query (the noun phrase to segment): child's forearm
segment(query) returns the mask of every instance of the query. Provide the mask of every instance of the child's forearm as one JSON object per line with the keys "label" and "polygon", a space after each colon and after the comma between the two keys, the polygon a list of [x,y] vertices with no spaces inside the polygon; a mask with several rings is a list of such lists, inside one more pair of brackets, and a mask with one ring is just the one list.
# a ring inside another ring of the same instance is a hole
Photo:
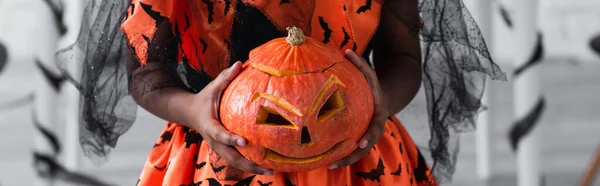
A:
{"label": "child's forearm", "polygon": [[194,113],[190,113],[195,109],[190,109],[197,101],[197,94],[192,93],[177,85],[177,81],[168,76],[168,75],[160,70],[160,64],[156,63],[148,63],[147,65],[133,70],[130,82],[130,91],[134,101],[147,111],[162,119],[184,125],[190,127]]}
{"label": "child's forearm", "polygon": [[396,114],[406,107],[414,98],[419,90],[421,85],[421,67],[419,63],[408,57],[397,57],[395,58],[381,59],[384,60],[391,60],[387,63],[397,63],[394,65],[388,66],[385,70],[381,70],[377,72],[380,85],[384,95],[384,100],[387,105],[388,111],[391,114]]}

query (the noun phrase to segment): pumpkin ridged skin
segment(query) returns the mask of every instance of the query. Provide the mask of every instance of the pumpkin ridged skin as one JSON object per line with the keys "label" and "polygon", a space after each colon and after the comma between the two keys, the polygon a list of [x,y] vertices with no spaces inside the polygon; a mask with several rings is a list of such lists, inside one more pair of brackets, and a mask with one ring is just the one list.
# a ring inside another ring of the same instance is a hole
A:
{"label": "pumpkin ridged skin", "polygon": [[[220,108],[220,119],[227,130],[243,137],[247,140],[247,145],[243,147],[236,147],[242,155],[251,160],[260,166],[282,172],[295,172],[309,170],[325,166],[346,156],[356,148],[358,142],[367,129],[373,114],[373,97],[368,83],[360,71],[350,62],[345,59],[340,51],[311,38],[306,36],[304,43],[297,45],[292,45],[283,38],[278,38],[261,45],[250,52],[249,59],[244,65],[242,70],[223,93]],[[293,124],[286,127],[257,124],[257,116],[262,107],[267,107],[283,116]],[[341,96],[344,105],[339,111],[321,122],[317,122],[319,111],[330,97],[336,90]],[[288,159],[271,160],[265,157],[265,148],[270,149],[286,157],[305,158],[317,156],[321,158],[292,160]],[[306,126],[310,135],[311,143],[301,144],[303,126]],[[260,68],[266,67],[279,72],[275,75]],[[341,144],[329,153],[323,154],[339,143]],[[323,98],[314,103],[321,91]],[[322,90],[329,81],[330,88]]]}

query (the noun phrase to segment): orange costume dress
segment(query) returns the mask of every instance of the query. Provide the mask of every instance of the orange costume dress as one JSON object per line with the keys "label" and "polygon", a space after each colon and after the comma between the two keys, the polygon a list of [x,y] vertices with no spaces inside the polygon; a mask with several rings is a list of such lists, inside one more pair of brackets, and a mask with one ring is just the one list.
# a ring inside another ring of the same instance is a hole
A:
{"label": "orange costume dress", "polygon": [[[458,151],[458,134],[474,128],[474,120],[481,108],[481,100],[487,76],[493,79],[505,79],[505,75],[491,58],[481,32],[460,0],[244,0],[102,0],[90,2],[86,7],[77,42],[58,52],[59,63],[76,60],[82,68],[78,76],[59,66],[81,93],[79,139],[85,155],[97,165],[106,161],[111,149],[115,147],[120,136],[127,132],[135,120],[137,106],[130,96],[131,88],[144,87],[146,91],[169,87],[180,87],[197,94],[222,71],[236,61],[247,61],[250,50],[278,37],[284,37],[287,26],[295,26],[303,30],[304,34],[342,51],[350,49],[363,56],[370,56],[372,49],[371,40],[379,26],[382,9],[389,8],[410,33],[421,41],[423,85],[428,112],[410,113],[426,115],[427,122],[416,124],[429,129],[429,141],[418,148],[400,121],[392,116],[386,122],[384,134],[368,155],[352,165],[331,170],[325,167],[305,172],[277,173],[273,176],[253,175],[231,167],[211,150],[196,131],[185,126],[170,122],[165,126],[147,158],[137,184],[141,186],[219,185],[302,186],[337,185],[357,186],[366,185],[434,185],[451,180]],[[158,83],[145,83],[149,79],[166,81]],[[135,83],[143,83],[142,86],[129,86]]]}
{"label": "orange costume dress", "polygon": [[[334,46],[340,50],[351,49],[362,55],[370,49],[368,45],[378,27],[382,2],[377,0],[360,1],[354,0],[333,1],[329,0],[278,1],[260,0],[247,0],[241,1],[229,0],[203,1],[181,0],[134,0],[122,27],[123,31],[139,62],[143,65],[148,62],[148,51],[157,26],[163,21],[170,21],[175,35],[179,40],[178,62],[188,65],[195,71],[204,73],[213,79],[234,61],[246,61],[249,50],[270,40],[285,35],[285,27],[296,26],[306,31],[306,35]],[[330,170],[326,167],[304,172],[276,173],[272,176],[257,175],[243,172],[232,167],[211,150],[208,145],[196,131],[175,123],[168,123],[148,156],[137,185],[143,186],[166,185],[170,186],[189,185],[227,185],[320,186],[339,185],[343,186],[382,185],[437,185],[423,157],[419,152],[406,130],[396,118],[390,117],[386,124],[385,131],[379,142],[366,157],[350,166]]]}

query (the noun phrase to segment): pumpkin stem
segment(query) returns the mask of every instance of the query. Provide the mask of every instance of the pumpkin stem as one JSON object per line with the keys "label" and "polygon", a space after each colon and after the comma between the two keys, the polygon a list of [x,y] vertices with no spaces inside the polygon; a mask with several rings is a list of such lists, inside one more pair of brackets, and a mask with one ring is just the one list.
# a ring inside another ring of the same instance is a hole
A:
{"label": "pumpkin stem", "polygon": [[294,46],[303,44],[305,41],[305,39],[303,31],[301,29],[294,26],[290,26],[292,27],[287,27],[286,30],[288,31],[288,35],[286,39],[286,40],[289,44]]}

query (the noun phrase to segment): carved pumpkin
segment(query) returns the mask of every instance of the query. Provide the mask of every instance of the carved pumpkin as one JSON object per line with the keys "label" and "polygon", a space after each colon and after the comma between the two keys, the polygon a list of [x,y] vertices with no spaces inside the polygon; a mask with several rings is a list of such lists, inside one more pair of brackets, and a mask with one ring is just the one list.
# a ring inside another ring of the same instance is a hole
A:
{"label": "carved pumpkin", "polygon": [[237,148],[242,155],[263,167],[283,172],[303,171],[325,166],[346,156],[356,148],[360,139],[368,127],[374,110],[372,93],[365,77],[352,63],[347,60],[339,50],[309,37],[305,37],[299,28],[290,27],[287,38],[277,38],[262,45],[251,51],[242,71],[230,84],[223,94],[220,109],[220,117],[224,126],[230,131],[247,139],[247,146]]}

